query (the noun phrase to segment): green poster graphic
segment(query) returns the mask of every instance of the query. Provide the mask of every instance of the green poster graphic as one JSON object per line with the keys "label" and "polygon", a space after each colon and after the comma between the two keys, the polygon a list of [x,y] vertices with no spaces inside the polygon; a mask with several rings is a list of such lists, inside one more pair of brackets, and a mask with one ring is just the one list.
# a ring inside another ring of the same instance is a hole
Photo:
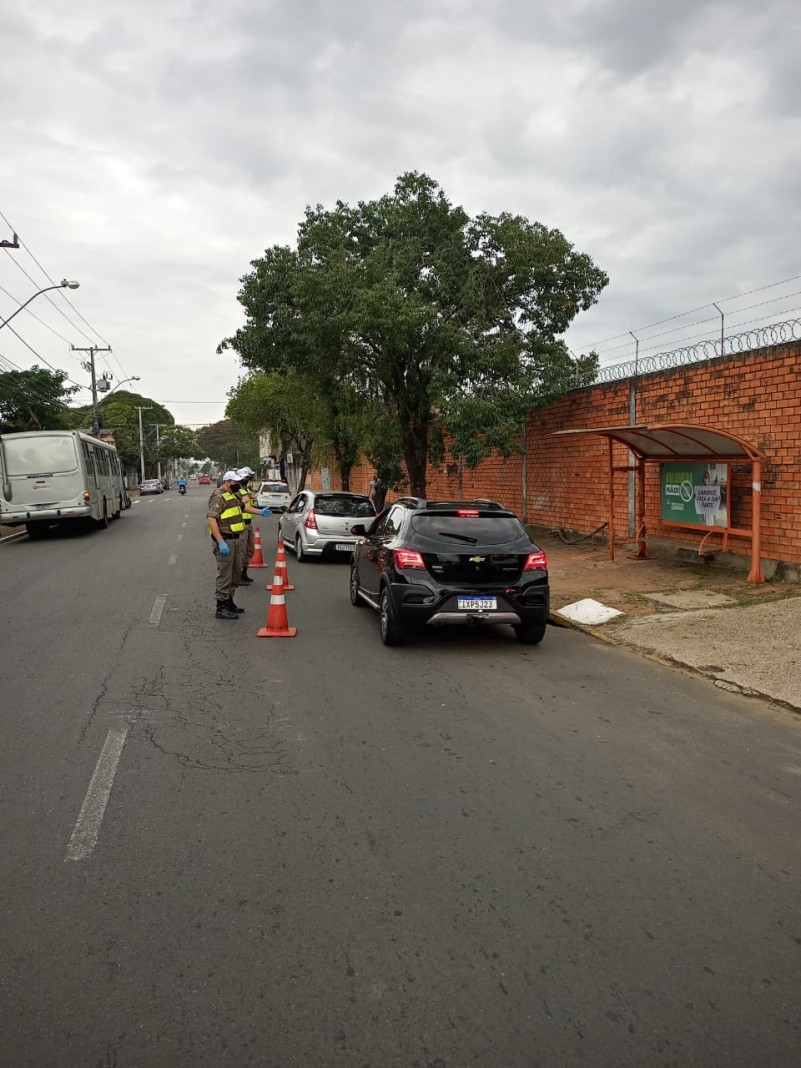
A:
{"label": "green poster graphic", "polygon": [[708,463],[672,463],[661,464],[661,518],[668,521],[691,525],[711,527],[725,527],[729,526],[727,485],[729,465]]}

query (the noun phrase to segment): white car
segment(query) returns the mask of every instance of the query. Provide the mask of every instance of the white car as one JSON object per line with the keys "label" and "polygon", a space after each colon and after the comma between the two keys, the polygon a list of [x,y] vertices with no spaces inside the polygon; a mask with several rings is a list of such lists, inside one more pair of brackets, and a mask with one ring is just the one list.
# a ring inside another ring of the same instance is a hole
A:
{"label": "white car", "polygon": [[351,553],[360,536],[351,533],[352,526],[371,522],[375,517],[375,509],[367,496],[343,491],[321,491],[303,490],[290,504],[279,520],[279,537],[290,550],[294,551],[299,563],[314,556],[333,557]]}
{"label": "white car", "polygon": [[263,481],[256,494],[256,501],[259,508],[269,507],[273,512],[284,512],[292,501],[288,486],[285,482],[277,481]]}

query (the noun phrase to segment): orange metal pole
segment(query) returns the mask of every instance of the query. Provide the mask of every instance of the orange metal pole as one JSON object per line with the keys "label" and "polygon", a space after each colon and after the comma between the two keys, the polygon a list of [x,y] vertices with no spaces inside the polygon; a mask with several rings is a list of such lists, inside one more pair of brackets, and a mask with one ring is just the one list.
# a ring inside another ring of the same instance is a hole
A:
{"label": "orange metal pole", "polygon": [[762,467],[761,460],[752,460],[752,560],[751,569],[748,576],[748,582],[759,584],[766,582],[761,567],[761,489]]}
{"label": "orange metal pole", "polygon": [[638,549],[636,554],[636,558],[641,559],[648,559],[646,539],[645,516],[645,462],[642,457],[638,457],[637,464],[638,502]]}
{"label": "orange metal pole", "polygon": [[609,553],[610,561],[614,562],[615,521],[615,503],[614,480],[613,449],[613,442],[610,436],[608,440],[609,472],[609,493],[610,507],[609,530]]}

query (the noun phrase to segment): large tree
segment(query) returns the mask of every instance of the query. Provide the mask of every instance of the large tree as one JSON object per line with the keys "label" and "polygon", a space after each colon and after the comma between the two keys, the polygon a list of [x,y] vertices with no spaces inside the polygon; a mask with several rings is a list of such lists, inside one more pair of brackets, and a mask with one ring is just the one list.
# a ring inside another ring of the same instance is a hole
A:
{"label": "large tree", "polygon": [[195,435],[200,454],[208,457],[220,466],[229,467],[241,467],[246,465],[257,469],[259,464],[258,435],[254,432],[247,432],[235,426],[230,419],[225,419],[198,429]]}
{"label": "large tree", "polygon": [[246,367],[269,373],[295,371],[314,379],[323,397],[344,386],[355,388],[365,407],[379,411],[384,425],[378,442],[398,440],[412,492],[424,496],[429,458],[438,454],[438,427],[447,426],[451,450],[472,465],[494,448],[507,454],[517,446],[524,412],[553,401],[573,383],[575,367],[561,336],[579,311],[590,308],[609,279],[586,254],[578,252],[560,232],[512,214],[470,216],[451,202],[432,178],[412,172],[399,178],[392,193],[373,201],[307,209],[299,228],[297,248],[272,246],[243,279],[239,299],[246,311],[245,325],[219,347],[235,349]]}
{"label": "large tree", "polygon": [[[142,408],[142,442],[144,447],[145,469],[155,475],[158,456],[156,444],[156,423],[160,429],[160,434],[164,434],[166,429],[174,426],[175,420],[169,411],[152,399],[120,389],[99,402],[99,408],[101,427],[113,433],[116,447],[124,463],[132,467],[138,467],[140,462],[139,408]],[[71,424],[76,429],[90,430],[94,420],[92,406],[73,409],[70,414]]]}
{"label": "large tree", "polygon": [[66,372],[53,371],[35,366],[28,370],[13,370],[0,373],[0,432],[9,433],[36,430],[70,428],[70,413],[65,401],[80,388],[65,386]]}
{"label": "large tree", "polygon": [[183,426],[171,426],[162,431],[160,435],[158,450],[158,457],[162,460],[187,459],[196,455],[199,450],[195,432],[190,428]]}

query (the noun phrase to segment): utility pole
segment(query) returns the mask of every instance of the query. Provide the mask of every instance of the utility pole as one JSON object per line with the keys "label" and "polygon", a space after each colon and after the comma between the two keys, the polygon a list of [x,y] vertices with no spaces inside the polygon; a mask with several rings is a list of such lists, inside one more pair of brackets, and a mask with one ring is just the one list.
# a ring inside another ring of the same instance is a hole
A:
{"label": "utility pole", "polygon": [[159,431],[161,427],[169,426],[171,424],[157,424],[151,424],[155,427],[156,437],[157,463],[157,476],[161,481],[161,467],[160,458],[158,454],[160,441]]}
{"label": "utility pole", "polygon": [[140,463],[140,481],[145,481],[144,449],[142,415],[142,411],[147,410],[152,410],[152,406],[136,406],[138,412],[139,426]]}
{"label": "utility pole", "polygon": [[91,375],[91,386],[93,402],[94,422],[94,430],[97,432],[100,428],[100,420],[98,404],[96,375],[95,368],[95,354],[98,352],[112,352],[111,348],[108,346],[100,348],[95,346],[80,348],[71,345],[72,351],[89,353],[89,360],[81,364]]}

